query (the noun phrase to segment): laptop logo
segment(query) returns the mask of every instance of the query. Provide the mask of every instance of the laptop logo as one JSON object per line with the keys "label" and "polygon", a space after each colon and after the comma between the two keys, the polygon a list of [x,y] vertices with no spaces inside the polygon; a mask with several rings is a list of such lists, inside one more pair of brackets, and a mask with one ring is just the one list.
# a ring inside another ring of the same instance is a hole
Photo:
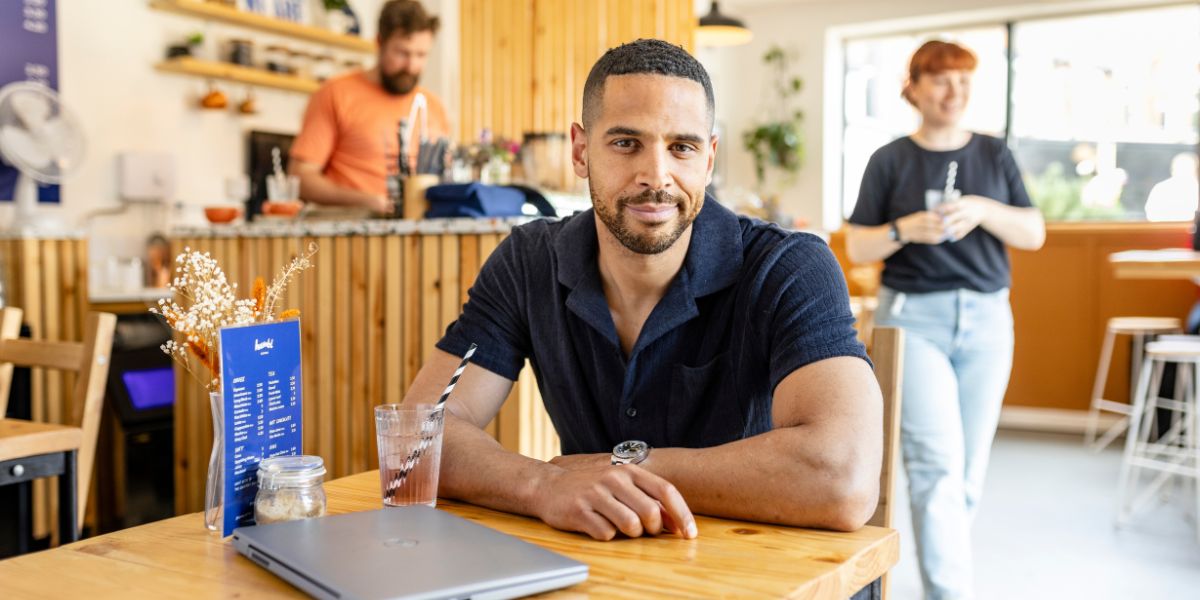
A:
{"label": "laptop logo", "polygon": [[395,548],[413,548],[419,545],[419,541],[414,539],[404,538],[392,538],[383,541],[383,545],[386,547]]}

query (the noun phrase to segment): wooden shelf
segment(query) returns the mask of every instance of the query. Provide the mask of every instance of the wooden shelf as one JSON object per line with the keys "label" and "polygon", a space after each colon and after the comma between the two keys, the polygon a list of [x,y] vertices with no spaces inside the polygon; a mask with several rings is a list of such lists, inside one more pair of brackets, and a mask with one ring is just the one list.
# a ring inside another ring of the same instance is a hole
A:
{"label": "wooden shelf", "polygon": [[202,60],[186,57],[181,57],[164,61],[156,65],[156,69],[160,71],[190,75],[207,78],[219,79],[252,85],[268,87],[310,94],[318,89],[321,83],[316,80],[278,73],[226,63]]}
{"label": "wooden shelf", "polygon": [[150,6],[156,9],[219,21],[281,35],[362,52],[375,52],[375,42],[357,36],[341,34],[316,27],[294,23],[266,16],[239,10],[219,4],[197,0],[150,0]]}

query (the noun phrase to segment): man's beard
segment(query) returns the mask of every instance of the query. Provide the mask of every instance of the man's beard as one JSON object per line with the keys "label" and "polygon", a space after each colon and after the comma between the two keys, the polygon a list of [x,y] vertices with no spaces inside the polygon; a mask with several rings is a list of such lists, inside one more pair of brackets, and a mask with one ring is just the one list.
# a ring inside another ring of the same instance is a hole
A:
{"label": "man's beard", "polygon": [[419,74],[415,74],[402,70],[390,75],[380,70],[380,82],[385,91],[392,95],[405,95],[411,92],[417,86],[419,79]]}
{"label": "man's beard", "polygon": [[[611,211],[604,203],[599,200],[595,188],[588,186],[595,212],[613,236],[631,252],[646,255],[660,254],[670,248],[682,235],[692,223],[699,211],[694,209],[689,211],[682,197],[673,195],[663,190],[648,190],[636,196],[623,196],[617,198],[615,209]],[[664,232],[641,234],[635,232],[628,221],[627,213],[623,209],[627,206],[642,204],[674,204],[679,208],[673,223],[669,222],[657,226],[670,229]]]}

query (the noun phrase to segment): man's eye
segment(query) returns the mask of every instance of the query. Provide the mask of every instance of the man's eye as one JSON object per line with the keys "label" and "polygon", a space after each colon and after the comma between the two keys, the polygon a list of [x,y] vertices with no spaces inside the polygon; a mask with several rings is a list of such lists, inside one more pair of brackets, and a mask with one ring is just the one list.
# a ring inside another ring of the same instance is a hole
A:
{"label": "man's eye", "polygon": [[632,148],[636,145],[636,141],[631,139],[617,139],[612,144],[618,147],[627,149]]}
{"label": "man's eye", "polygon": [[692,153],[696,151],[695,148],[687,144],[674,144],[671,149],[673,152],[682,153]]}

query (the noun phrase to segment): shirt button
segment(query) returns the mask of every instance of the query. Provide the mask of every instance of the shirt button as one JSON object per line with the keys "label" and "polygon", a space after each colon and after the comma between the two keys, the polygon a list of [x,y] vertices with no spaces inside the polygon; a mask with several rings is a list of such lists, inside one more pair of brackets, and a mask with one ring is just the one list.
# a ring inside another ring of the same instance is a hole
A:
{"label": "shirt button", "polygon": [[638,412],[636,408],[632,407],[629,407],[625,412],[625,413],[629,418],[633,418],[637,416]]}

